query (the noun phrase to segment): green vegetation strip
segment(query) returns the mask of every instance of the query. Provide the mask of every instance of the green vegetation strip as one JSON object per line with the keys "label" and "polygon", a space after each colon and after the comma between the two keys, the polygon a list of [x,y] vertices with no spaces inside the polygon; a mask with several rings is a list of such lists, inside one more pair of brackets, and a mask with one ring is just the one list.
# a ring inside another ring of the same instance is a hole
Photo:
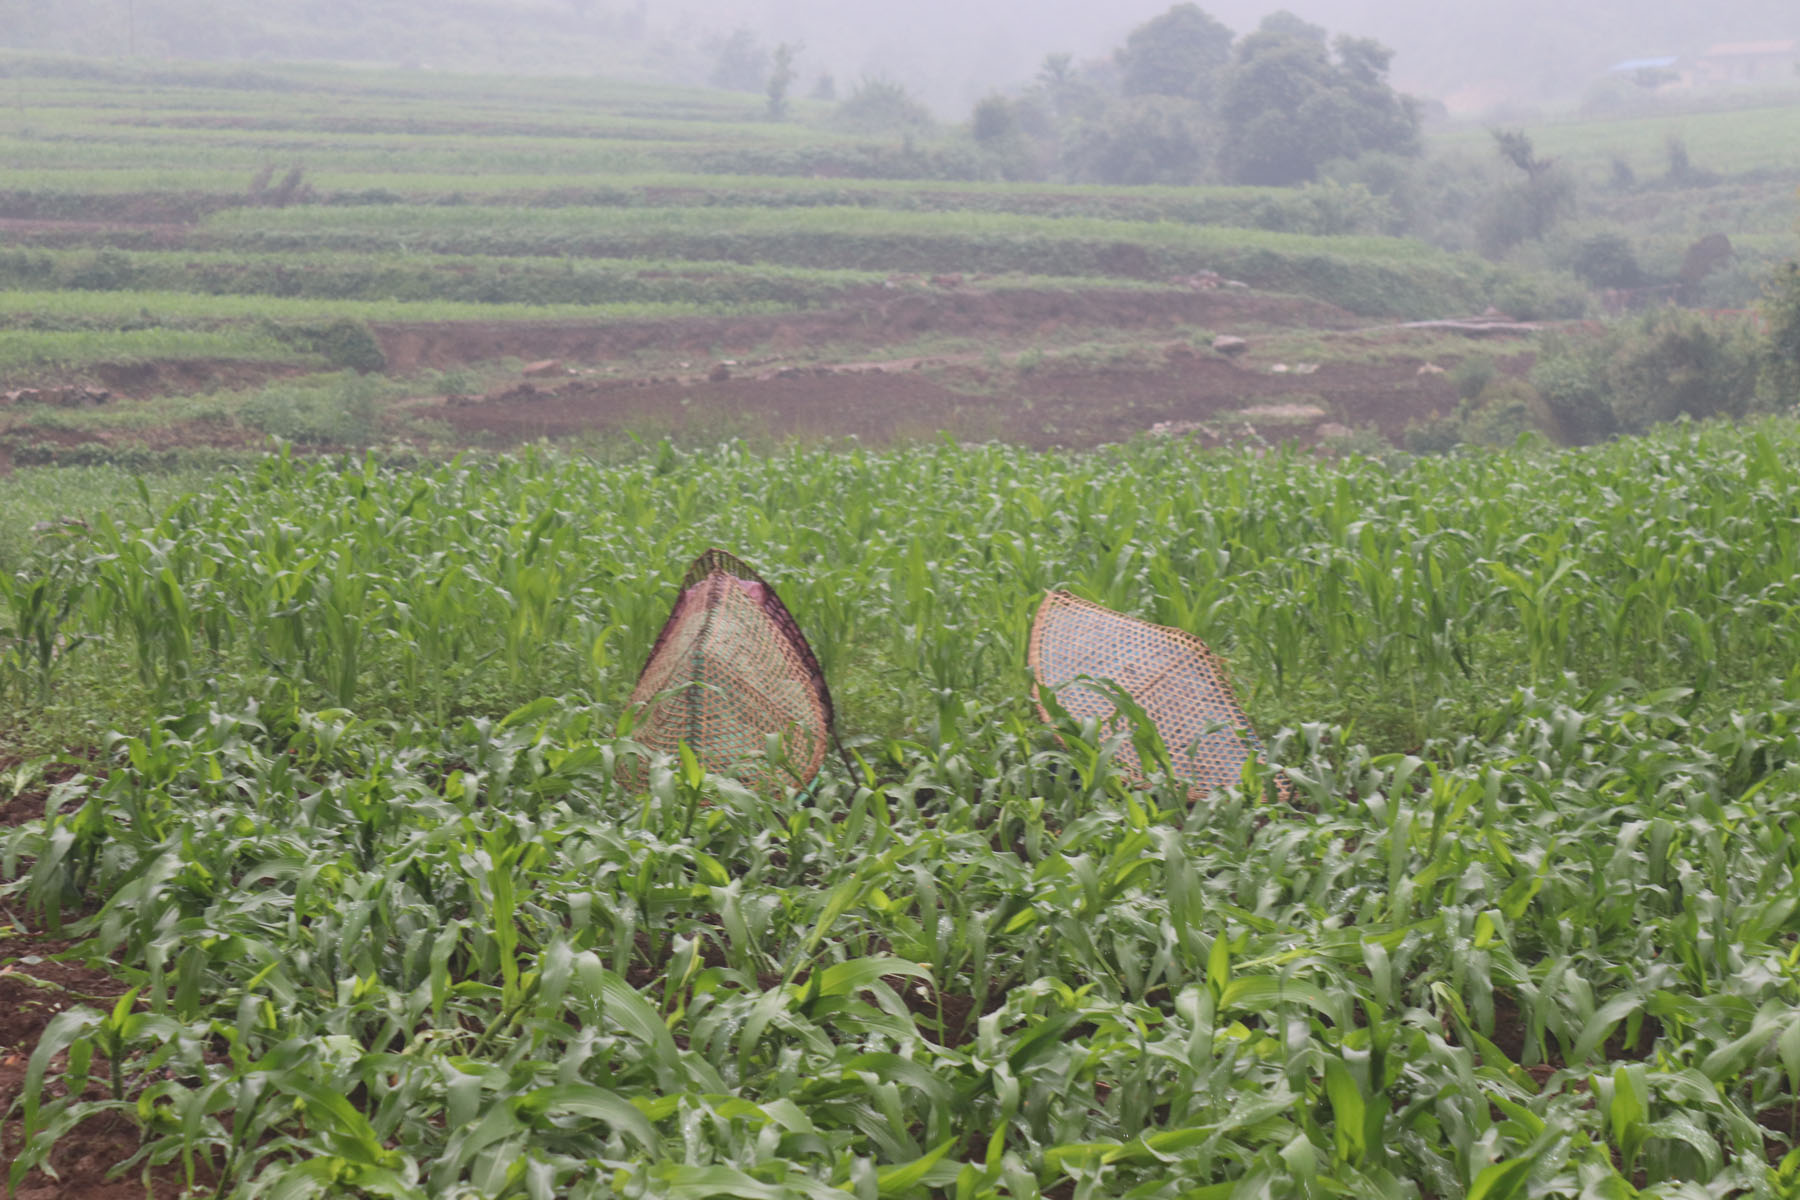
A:
{"label": "green vegetation strip", "polygon": [[273,320],[337,319],[387,321],[531,320],[561,317],[601,320],[659,319],[722,312],[780,311],[784,306],[769,302],[742,304],[647,303],[578,304],[493,304],[436,300],[338,300],[261,295],[217,295],[200,292],[45,291],[0,293],[0,326],[10,323],[42,326],[57,322],[112,328],[146,322],[196,325],[267,318]]}
{"label": "green vegetation strip", "polygon": [[[753,305],[823,305],[842,300],[846,292],[880,286],[889,276],[883,272],[681,260],[622,260],[331,252],[264,254],[218,251],[0,250],[0,291],[39,296],[65,289],[88,292],[277,296],[289,300],[354,300],[394,304],[445,302],[480,306],[484,317],[629,313],[635,305],[685,305],[709,311]],[[1113,277],[1068,277],[1010,274],[983,281],[985,287],[1126,291],[1167,290],[1169,285]],[[84,307],[79,300],[57,302],[70,311]],[[117,311],[102,301],[97,312]],[[13,302],[0,297],[0,311]]]}
{"label": "green vegetation strip", "polygon": [[263,330],[249,327],[213,330],[152,327],[129,329],[107,328],[42,330],[0,328],[0,370],[71,369],[99,363],[225,359],[282,362],[309,362],[310,356]]}
{"label": "green vegetation strip", "polygon": [[[1528,123],[1525,127],[1539,151],[1577,164],[1596,173],[1605,173],[1613,159],[1621,159],[1646,178],[1660,174],[1666,162],[1668,140],[1680,138],[1691,150],[1696,168],[1725,172],[1776,171],[1791,175],[1796,167],[1791,147],[1800,139],[1800,107],[1789,96],[1785,103],[1731,110]],[[1464,126],[1431,135],[1433,147],[1490,155],[1492,139],[1484,127]]]}
{"label": "green vegetation strip", "polygon": [[977,213],[915,213],[843,208],[788,210],[701,207],[602,211],[396,206],[338,210],[296,209],[216,213],[201,225],[201,241],[251,251],[367,250],[500,255],[560,254],[611,258],[654,257],[777,263],[785,266],[926,272],[1011,271],[1055,275],[1105,275],[1162,278],[1209,269],[1233,275],[1259,287],[1314,296],[1362,313],[1406,315],[1462,310],[1485,301],[1502,278],[1494,268],[1472,257],[1451,255],[1408,240],[1377,237],[1324,237],[1181,224]]}
{"label": "green vegetation strip", "polygon": [[[0,674],[15,739],[40,736],[91,688],[123,730],[4,842],[5,903],[133,985],[116,1005],[70,1001],[28,1060],[14,1182],[83,1116],[106,1111],[143,1129],[145,1162],[173,1164],[222,1195],[1124,1196],[1624,1197],[1650,1179],[1667,1195],[1780,1195],[1795,1179],[1791,1115],[1800,1099],[1800,978],[1793,966],[1800,703],[1788,637],[1800,594],[1800,502],[1800,428],[1771,421],[1748,429],[1684,427],[1590,451],[1390,462],[1200,454],[1167,442],[1074,457],[943,445],[888,454],[681,455],[665,445],[613,466],[537,458],[408,471],[277,459],[179,498],[1,543],[7,629]],[[821,653],[860,764],[802,796],[758,797],[680,761],[659,763],[642,793],[619,785],[621,703],[692,552],[711,543],[744,549],[780,590]],[[1037,724],[1020,662],[1034,601],[1052,585],[1197,633],[1228,654],[1300,805],[1272,804],[1268,774],[1192,808],[1174,781],[1133,791],[1109,769],[1106,730]]]}

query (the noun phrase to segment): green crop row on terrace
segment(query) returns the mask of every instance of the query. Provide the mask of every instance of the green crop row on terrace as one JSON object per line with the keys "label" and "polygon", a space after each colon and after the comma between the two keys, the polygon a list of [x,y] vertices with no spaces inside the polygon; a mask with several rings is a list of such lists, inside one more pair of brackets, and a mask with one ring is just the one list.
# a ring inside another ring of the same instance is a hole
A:
{"label": "green crop row on terrace", "polygon": [[555,174],[588,178],[668,172],[701,173],[718,176],[812,175],[817,173],[897,180],[982,178],[988,173],[976,148],[962,143],[906,145],[837,137],[814,130],[790,141],[748,141],[723,130],[711,138],[675,143],[654,143],[625,138],[597,139],[437,139],[366,135],[259,136],[251,131],[204,131],[209,135],[147,139],[122,133],[99,138],[78,132],[62,137],[7,134],[0,125],[0,160],[23,172],[105,169],[157,170],[176,154],[190,167],[239,172],[245,179],[269,163],[303,160],[309,168],[329,173],[380,174],[402,161],[411,170],[437,174]]}
{"label": "green crop row on terrace", "polygon": [[465,303],[453,301],[343,300],[193,292],[23,291],[0,293],[0,328],[22,331],[106,330],[139,327],[201,327],[264,319],[279,322],[330,319],[378,321],[428,321],[541,319],[565,316],[596,320],[660,319],[730,311],[735,313],[783,310],[780,304],[718,306],[687,303],[550,304],[546,305]]}
{"label": "green crop row on terrace", "polygon": [[690,141],[734,141],[777,144],[807,141],[855,143],[857,136],[791,123],[775,123],[755,118],[726,121],[669,120],[573,110],[551,119],[542,114],[440,108],[411,115],[387,113],[346,114],[337,106],[308,114],[290,109],[258,115],[140,109],[128,115],[72,111],[52,114],[45,128],[81,130],[96,138],[110,133],[124,141],[141,138],[152,145],[186,141],[234,141],[246,134],[287,135],[270,142],[318,137],[337,145],[342,139],[404,139],[407,145],[437,140],[458,143],[484,141],[542,143],[556,139],[570,139],[677,144]]}
{"label": "green crop row on terrace", "polygon": [[[1234,188],[1189,189],[1056,187],[1044,185],[932,185],[914,181],[844,181],[674,174],[590,182],[578,175],[474,177],[390,174],[357,176],[327,173],[306,178],[317,193],[310,202],[326,206],[464,204],[474,200],[496,206],[542,208],[616,208],[716,206],[730,208],[869,208],[935,212],[967,211],[1132,221],[1170,221],[1328,236],[1379,232],[1387,210],[1363,189],[1318,186],[1296,189]],[[220,210],[255,206],[244,177],[215,171],[181,173],[73,172],[77,180],[64,180],[57,171],[8,175],[9,190],[0,191],[0,218],[120,221],[187,221]]]}
{"label": "green crop row on terrace", "polygon": [[867,139],[859,135],[794,123],[759,120],[736,122],[649,121],[592,113],[548,126],[527,113],[491,113],[458,108],[440,110],[437,119],[408,120],[377,116],[345,116],[341,113],[248,115],[235,113],[159,114],[154,109],[100,114],[79,110],[47,110],[34,119],[11,113],[7,122],[24,141],[68,141],[140,146],[148,153],[165,152],[172,146],[201,148],[252,144],[297,151],[413,148],[425,146],[460,148],[483,145],[514,147],[547,155],[579,152],[577,142],[604,145],[640,144],[677,151],[688,144],[792,146],[804,144],[853,146]]}
{"label": "green crop row on terrace", "polygon": [[[28,1063],[15,1182],[75,1120],[104,1111],[142,1127],[146,1157],[227,1194],[834,1196],[1227,1200],[1235,1194],[1567,1198],[1789,1194],[1800,1171],[1790,1114],[1800,1099],[1800,973],[1794,966],[1800,706],[1787,633],[1800,603],[1800,541],[1768,533],[1800,523],[1800,430],[1777,422],[1686,429],[1582,451],[1385,462],[1211,453],[1160,442],[1077,456],[943,445],[891,453],[677,454],[665,446],[611,467],[539,457],[402,470],[283,459],[26,539],[0,533],[8,642],[0,666],[15,741],[91,687],[123,730],[0,846],[6,904],[126,976],[130,999],[58,1015]],[[679,762],[657,764],[642,792],[618,783],[622,701],[692,552],[714,542],[744,550],[778,587],[820,652],[859,763],[801,796],[757,796]],[[1302,807],[1258,801],[1268,774],[1197,806],[1170,780],[1130,789],[1109,768],[1106,730],[1036,720],[1021,657],[1034,603],[1051,585],[1199,633],[1229,655]]]}
{"label": "green crop row on terrace", "polygon": [[[573,173],[600,177],[615,173],[633,174],[680,169],[679,157],[704,151],[661,153],[656,147],[628,140],[576,142],[550,138],[535,146],[467,139],[457,144],[439,146],[408,139],[345,136],[341,138],[259,138],[249,133],[206,138],[190,137],[151,146],[134,135],[104,140],[85,137],[45,138],[0,133],[0,160],[22,171],[159,168],[174,154],[188,167],[239,172],[245,181],[270,162],[285,163],[303,157],[308,168],[376,175],[403,161],[411,169],[435,173]],[[720,143],[723,152],[735,154],[737,149],[728,141]]]}
{"label": "green crop row on terrace", "polygon": [[[59,291],[263,296],[293,300],[354,301],[380,306],[406,320],[404,305],[448,304],[441,319],[488,317],[503,320],[524,315],[590,315],[600,319],[749,306],[804,306],[830,303],[851,289],[879,284],[885,276],[872,272],[748,266],[736,263],[574,260],[547,258],[427,257],[395,253],[244,254],[232,252],[0,251],[0,290],[35,294],[0,300],[0,311],[29,307]],[[1040,280],[1043,285],[1121,286],[1121,280]],[[216,308],[222,315],[241,315],[230,302]],[[72,297],[62,307],[87,307]],[[686,309],[632,308],[673,305]],[[421,308],[417,319],[434,319]],[[369,308],[359,315],[376,320]]]}
{"label": "green crop row on terrace", "polygon": [[381,321],[410,322],[538,320],[565,318],[593,321],[661,320],[721,313],[739,316],[786,311],[792,306],[770,301],[603,303],[482,303],[477,301],[313,299],[252,294],[128,291],[0,291],[0,385],[21,382],[37,374],[107,364],[194,359],[225,359],[380,368],[381,357],[364,323]]}
{"label": "green crop row on terrace", "polygon": [[149,94],[166,107],[182,105],[203,111],[281,112],[314,104],[341,109],[347,99],[363,99],[398,111],[417,106],[425,110],[451,102],[471,110],[580,112],[598,109],[629,116],[715,121],[752,121],[762,109],[761,98],[736,92],[676,86],[593,75],[546,77],[383,70],[326,64],[264,63],[251,67],[234,64],[130,62],[0,51],[0,66],[11,79],[26,81],[27,101],[79,108],[136,110]]}
{"label": "green crop row on terrace", "polygon": [[640,257],[771,263],[797,267],[922,272],[1019,272],[1042,275],[1166,278],[1212,269],[1265,289],[1307,294],[1369,315],[1427,315],[1482,307],[1509,278],[1485,263],[1399,239],[1368,237],[1327,238],[1192,225],[972,213],[921,213],[825,208],[805,210],[681,208],[584,211],[470,208],[389,207],[330,211],[303,209],[215,214],[194,235],[196,244],[251,252],[370,251],[631,258]]}
{"label": "green crop row on terrace", "polygon": [[234,360],[301,363],[319,360],[259,327],[243,326],[217,329],[154,327],[124,329],[106,328],[42,330],[0,327],[0,385],[21,382],[40,371],[75,369],[101,363],[115,364],[151,361]]}

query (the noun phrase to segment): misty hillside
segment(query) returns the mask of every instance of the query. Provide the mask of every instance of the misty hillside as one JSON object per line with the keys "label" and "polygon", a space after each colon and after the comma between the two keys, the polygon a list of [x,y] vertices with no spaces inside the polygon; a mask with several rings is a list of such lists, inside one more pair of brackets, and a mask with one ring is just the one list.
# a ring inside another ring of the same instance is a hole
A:
{"label": "misty hillside", "polygon": [[[812,0],[699,0],[653,6],[641,0],[265,0],[253,6],[218,0],[0,0],[0,47],[107,56],[373,61],[445,68],[592,74],[701,84],[714,77],[726,39],[741,28],[760,50],[785,42],[802,46],[797,66],[803,88],[875,74],[899,80],[946,115],[962,116],[979,96],[1027,80],[1047,53],[1065,52],[1084,62],[1107,57],[1134,26],[1168,7],[1164,0],[1132,0],[1109,6],[1060,6],[1061,12],[1014,0],[923,0],[904,6]],[[1397,50],[1393,77],[1401,87],[1420,95],[1451,99],[1458,110],[1551,102],[1579,97],[1616,60],[1699,53],[1718,41],[1800,38],[1800,9],[1790,0],[1724,0],[1708,5],[1602,0],[1500,0],[1447,14],[1439,0],[1291,0],[1292,11],[1335,30],[1379,38]],[[1218,0],[1204,6],[1237,32],[1249,29],[1275,5],[1253,0]]]}

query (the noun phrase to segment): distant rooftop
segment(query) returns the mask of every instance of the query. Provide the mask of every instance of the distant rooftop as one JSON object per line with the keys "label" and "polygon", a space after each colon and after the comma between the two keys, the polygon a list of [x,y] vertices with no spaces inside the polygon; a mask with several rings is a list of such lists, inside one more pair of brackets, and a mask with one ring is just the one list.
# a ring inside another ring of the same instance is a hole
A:
{"label": "distant rooftop", "polygon": [[1708,58],[1727,57],[1771,56],[1784,54],[1793,55],[1800,51],[1800,43],[1792,39],[1771,41],[1724,43],[1714,45],[1702,56]]}
{"label": "distant rooftop", "polygon": [[1613,65],[1609,70],[1615,73],[1626,73],[1647,70],[1665,69],[1675,66],[1679,60],[1678,56],[1659,56],[1624,60]]}

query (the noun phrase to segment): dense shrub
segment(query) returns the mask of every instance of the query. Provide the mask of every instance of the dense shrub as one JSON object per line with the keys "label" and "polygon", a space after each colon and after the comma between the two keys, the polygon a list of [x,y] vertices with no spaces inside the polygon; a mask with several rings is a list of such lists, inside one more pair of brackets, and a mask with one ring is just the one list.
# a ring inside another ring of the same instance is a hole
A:
{"label": "dense shrub", "polygon": [[1558,221],[1575,210],[1576,188],[1574,177],[1559,166],[1551,166],[1539,174],[1511,182],[1490,194],[1477,218],[1475,231],[1478,243],[1485,254],[1497,256],[1525,242],[1543,238]]}
{"label": "dense shrub", "polygon": [[1769,285],[1762,307],[1768,330],[1763,367],[1763,389],[1772,402],[1780,404],[1800,404],[1800,263],[1789,262],[1777,272]]}
{"label": "dense shrub", "polygon": [[1488,196],[1476,223],[1477,238],[1483,252],[1495,257],[1524,242],[1543,239],[1561,218],[1575,210],[1576,184],[1573,175],[1554,159],[1539,155],[1529,137],[1521,130],[1495,129],[1490,130],[1499,159],[1520,172]]}
{"label": "dense shrub", "polygon": [[1461,419],[1456,413],[1447,415],[1437,414],[1423,420],[1410,422],[1404,431],[1403,444],[1408,451],[1415,454],[1440,454],[1449,452],[1464,441]]}
{"label": "dense shrub", "polygon": [[1671,308],[1627,326],[1615,349],[1610,370],[1612,408],[1622,431],[1641,433],[1654,424],[1684,415],[1699,418],[1744,415],[1755,396],[1758,351],[1753,333],[1741,322],[1717,320]]}
{"label": "dense shrub", "polygon": [[1532,379],[1565,440],[1588,441],[1618,432],[1640,433],[1657,423],[1685,416],[1700,419],[1743,415],[1755,400],[1759,349],[1754,333],[1745,324],[1667,308],[1611,327],[1595,337],[1547,337]]}
{"label": "dense shrub", "polygon": [[971,121],[971,133],[977,142],[987,148],[1001,145],[1019,136],[1020,124],[1013,102],[1003,95],[990,95],[978,103],[974,108]]}
{"label": "dense shrub", "polygon": [[118,250],[106,249],[87,257],[73,265],[66,278],[66,286],[80,290],[99,291],[127,290],[135,285],[135,273],[132,260]]}
{"label": "dense shrub", "polygon": [[1571,268],[1576,276],[1593,287],[1626,289],[1640,287],[1643,275],[1629,239],[1619,233],[1603,232],[1584,237],[1576,246]]}
{"label": "dense shrub", "polygon": [[1514,445],[1523,434],[1553,432],[1543,401],[1528,382],[1514,377],[1495,376],[1466,408],[1462,415],[1463,440],[1476,444],[1499,448]]}
{"label": "dense shrub", "polygon": [[1327,180],[1292,189],[1275,190],[1253,208],[1246,223],[1261,229],[1321,236],[1382,234],[1390,232],[1397,223],[1392,204],[1360,183],[1343,184]]}
{"label": "dense shrub", "polygon": [[884,78],[864,78],[838,107],[835,116],[836,122],[844,127],[863,132],[889,132],[922,131],[934,125],[929,111],[912,97],[903,85]]}
{"label": "dense shrub", "polygon": [[1102,119],[1082,126],[1065,156],[1065,165],[1073,179],[1110,184],[1193,184],[1207,177],[1213,158],[1215,140],[1202,109],[1188,100],[1147,94],[1114,105]]}
{"label": "dense shrub", "polygon": [[377,400],[382,388],[380,382],[369,377],[347,374],[315,383],[270,385],[244,403],[238,416],[248,426],[292,442],[317,445],[365,445],[375,440],[378,427]]}
{"label": "dense shrub", "polygon": [[1455,386],[1460,397],[1465,400],[1475,400],[1499,375],[1499,365],[1493,357],[1482,353],[1465,359],[1451,371],[1450,380]]}
{"label": "dense shrub", "polygon": [[1571,277],[1536,274],[1508,273],[1500,277],[1493,290],[1491,303],[1502,312],[1521,321],[1566,320],[1582,317],[1588,311],[1589,295]]}
{"label": "dense shrub", "polygon": [[1527,434],[1558,435],[1556,424],[1542,398],[1528,381],[1500,374],[1491,359],[1479,358],[1468,360],[1473,369],[1458,371],[1457,381],[1464,398],[1454,412],[1408,425],[1402,438],[1407,449],[1415,453],[1443,453],[1463,443],[1496,448],[1510,447]]}
{"label": "dense shrub", "polygon": [[385,357],[367,325],[347,318],[332,321],[298,324],[269,322],[265,323],[266,330],[285,344],[307,352],[319,354],[331,365],[363,372],[378,372],[386,367]]}
{"label": "dense shrub", "polygon": [[1554,333],[1543,336],[1539,357],[1531,378],[1551,417],[1562,440],[1578,444],[1602,440],[1617,432],[1617,423],[1610,404],[1606,377],[1607,348],[1602,338],[1573,338]]}

